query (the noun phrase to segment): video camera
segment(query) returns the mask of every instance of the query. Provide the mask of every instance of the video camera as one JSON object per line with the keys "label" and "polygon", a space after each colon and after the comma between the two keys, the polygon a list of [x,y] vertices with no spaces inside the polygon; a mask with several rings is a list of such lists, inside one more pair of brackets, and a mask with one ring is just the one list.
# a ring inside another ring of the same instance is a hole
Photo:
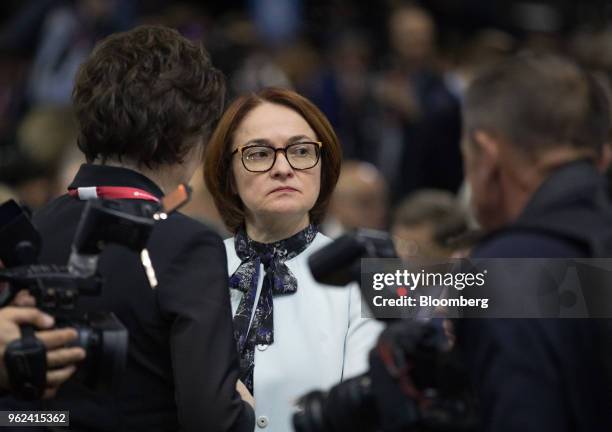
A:
{"label": "video camera", "polygon": [[[93,390],[104,391],[115,389],[120,382],[126,365],[128,342],[128,331],[113,313],[104,311],[86,312],[79,310],[79,297],[84,296],[100,296],[103,286],[103,280],[97,272],[98,259],[105,246],[111,243],[121,245],[141,254],[147,275],[151,284],[157,284],[145,247],[156,220],[165,219],[169,213],[189,199],[189,189],[184,185],[160,204],[141,201],[111,200],[91,200],[86,203],[73,242],[71,254],[67,266],[37,264],[41,238],[26,214],[12,199],[0,206],[0,259],[6,268],[0,269],[0,282],[8,283],[8,287],[0,292],[0,308],[9,304],[20,290],[26,290],[35,298],[37,307],[55,318],[56,327],[74,327],[79,335],[74,345],[82,347],[86,352],[86,358],[77,371],[76,378]],[[42,396],[46,383],[46,351],[44,345],[34,335],[34,329],[30,326],[21,326],[22,338],[8,344],[5,354],[5,362],[13,394],[21,399],[37,399]]]}
{"label": "video camera", "polygon": [[[412,320],[390,321],[370,354],[370,368],[368,372],[345,381],[331,388],[328,392],[314,391],[302,396],[298,403],[298,410],[293,417],[293,424],[296,432],[332,432],[349,430],[395,432],[410,430],[443,431],[475,431],[478,424],[477,414],[478,407],[461,362],[451,346],[440,322],[423,322]],[[341,286],[351,282],[360,282],[360,258],[396,258],[393,242],[387,233],[369,230],[358,230],[343,236],[311,255],[309,262],[312,273],[316,280],[322,283]]]}

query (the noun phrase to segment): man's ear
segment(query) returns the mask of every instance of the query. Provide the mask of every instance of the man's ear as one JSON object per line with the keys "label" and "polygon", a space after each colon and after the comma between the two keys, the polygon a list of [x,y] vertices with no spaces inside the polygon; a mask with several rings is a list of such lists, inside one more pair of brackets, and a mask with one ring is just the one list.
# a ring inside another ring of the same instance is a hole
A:
{"label": "man's ear", "polygon": [[475,181],[484,183],[490,186],[497,185],[501,170],[503,164],[501,148],[499,139],[493,135],[485,131],[480,130],[476,130],[472,135],[473,154],[477,161],[475,164]]}
{"label": "man's ear", "polygon": [[473,143],[476,147],[480,157],[485,159],[487,162],[497,164],[499,163],[500,155],[500,140],[491,134],[485,131],[477,130],[473,133]]}
{"label": "man's ear", "polygon": [[504,163],[501,142],[495,135],[481,130],[476,130],[471,135],[470,165],[469,175],[472,188],[472,204],[481,225],[487,230],[501,225],[500,217],[502,216],[505,196],[502,180]]}

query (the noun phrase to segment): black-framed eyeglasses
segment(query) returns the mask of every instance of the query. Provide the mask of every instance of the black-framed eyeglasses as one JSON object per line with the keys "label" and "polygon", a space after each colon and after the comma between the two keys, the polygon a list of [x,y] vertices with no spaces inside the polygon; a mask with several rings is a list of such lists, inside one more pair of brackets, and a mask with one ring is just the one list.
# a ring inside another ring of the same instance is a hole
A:
{"label": "black-framed eyeglasses", "polygon": [[321,152],[322,142],[314,141],[302,141],[290,144],[283,148],[274,148],[270,146],[261,144],[243,145],[235,149],[231,154],[232,157],[236,152],[240,152],[242,163],[246,170],[252,172],[265,172],[270,170],[275,165],[277,154],[279,151],[284,153],[286,159],[291,167],[296,170],[305,170],[315,167],[319,161]]}

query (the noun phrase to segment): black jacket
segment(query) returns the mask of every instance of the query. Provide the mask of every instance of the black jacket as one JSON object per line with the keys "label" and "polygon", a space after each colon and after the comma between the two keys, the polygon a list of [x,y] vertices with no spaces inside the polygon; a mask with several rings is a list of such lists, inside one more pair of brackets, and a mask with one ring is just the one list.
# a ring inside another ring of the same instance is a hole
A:
{"label": "black jacket", "polygon": [[[605,335],[603,331],[607,321],[592,319],[464,319],[455,321],[457,333],[457,344],[464,357],[480,396],[484,431],[552,431],[556,432],[610,430],[610,401],[606,393],[606,368],[603,362],[612,362],[612,358],[606,358]],[[595,256],[592,245],[612,232],[610,213],[598,203],[606,196],[605,179],[588,162],[575,162],[562,167],[551,175],[538,190],[514,224],[488,236],[472,253],[474,258],[577,258]]]}
{"label": "black jacket", "polygon": [[[55,400],[44,402],[46,409],[69,409],[71,426],[88,430],[115,431],[252,431],[254,426],[254,411],[241,400],[235,389],[238,372],[238,364],[233,335],[225,250],[219,236],[202,224],[178,213],[155,225],[147,246],[159,283],[155,290],[150,287],[138,254],[120,246],[108,246],[101,255],[98,268],[105,280],[101,297],[81,297],[83,309],[114,312],[129,331],[129,343],[127,371],[118,394],[110,395],[94,394],[73,379],[61,388]],[[34,215],[34,222],[44,239],[40,263],[66,264],[75,230],[85,202],[65,194]],[[151,180],[130,169],[83,164],[70,187],[103,186],[126,186],[140,188],[158,197],[164,194]]]}

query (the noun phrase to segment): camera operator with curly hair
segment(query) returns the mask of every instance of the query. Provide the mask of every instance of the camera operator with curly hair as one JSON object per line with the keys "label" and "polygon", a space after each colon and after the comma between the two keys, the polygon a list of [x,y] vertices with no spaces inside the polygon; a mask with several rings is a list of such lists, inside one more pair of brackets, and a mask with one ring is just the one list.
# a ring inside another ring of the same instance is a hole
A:
{"label": "camera operator with curly hair", "polygon": [[[70,427],[78,430],[99,431],[252,431],[254,426],[253,399],[238,380],[238,359],[233,338],[226,258],[222,239],[209,228],[177,212],[154,225],[147,247],[158,284],[150,284],[139,256],[125,247],[108,245],[101,254],[98,269],[104,280],[102,295],[80,299],[84,311],[109,311],[116,315],[130,333],[126,372],[119,389],[113,394],[95,392],[76,380],[69,380],[58,392],[57,397],[45,403],[44,409],[70,410]],[[72,240],[87,198],[144,200],[155,202],[190,179],[201,162],[204,146],[223,109],[225,87],[223,75],[213,67],[206,51],[170,29],[158,26],[141,26],[130,31],[112,35],[99,43],[90,56],[80,67],[73,92],[73,106],[79,126],[78,146],[89,162],[81,167],[66,193],[34,215],[33,221],[43,237],[40,263],[65,264],[69,256]]]}

